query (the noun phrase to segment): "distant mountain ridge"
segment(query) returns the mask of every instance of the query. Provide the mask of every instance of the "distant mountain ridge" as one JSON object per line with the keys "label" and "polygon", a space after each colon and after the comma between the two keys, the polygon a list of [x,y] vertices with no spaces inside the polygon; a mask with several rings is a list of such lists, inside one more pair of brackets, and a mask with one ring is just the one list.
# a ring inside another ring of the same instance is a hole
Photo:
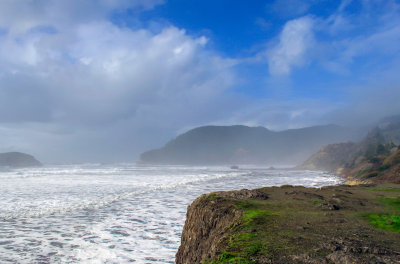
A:
{"label": "distant mountain ridge", "polygon": [[36,158],[31,155],[19,152],[9,152],[5,153],[0,153],[0,166],[17,167],[33,167],[42,166],[42,165]]}
{"label": "distant mountain ridge", "polygon": [[233,126],[204,126],[193,129],[168,142],[163,148],[148,151],[142,154],[140,158],[140,163],[151,164],[194,165],[211,165],[244,164],[285,165],[298,163],[303,161],[320,147],[327,144],[351,140],[357,138],[356,133],[348,128],[335,125],[328,125],[286,130],[278,132],[272,131],[264,127],[251,127],[240,125]]}

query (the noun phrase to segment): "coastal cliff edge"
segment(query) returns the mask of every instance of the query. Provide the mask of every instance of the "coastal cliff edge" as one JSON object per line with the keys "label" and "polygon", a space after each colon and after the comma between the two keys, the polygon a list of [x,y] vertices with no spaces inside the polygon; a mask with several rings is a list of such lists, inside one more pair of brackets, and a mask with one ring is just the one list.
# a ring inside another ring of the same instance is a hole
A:
{"label": "coastal cliff edge", "polygon": [[187,216],[181,239],[181,244],[176,255],[176,264],[215,263],[358,263],[400,263],[400,184],[380,184],[378,185],[350,186],[345,185],[319,188],[307,188],[299,186],[266,187],[260,189],[210,193],[199,197],[188,207]]}

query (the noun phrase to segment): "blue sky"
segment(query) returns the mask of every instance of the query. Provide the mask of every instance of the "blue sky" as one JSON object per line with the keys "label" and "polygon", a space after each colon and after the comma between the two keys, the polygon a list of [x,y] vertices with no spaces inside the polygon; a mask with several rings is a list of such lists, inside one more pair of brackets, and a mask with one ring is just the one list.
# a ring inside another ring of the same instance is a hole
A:
{"label": "blue sky", "polygon": [[262,126],[276,130],[332,123],[350,126],[369,124],[382,117],[400,113],[400,73],[400,1],[345,0],[339,1],[289,1],[249,1],[117,0],[56,1],[42,0],[3,0],[0,4],[0,151],[23,151],[35,154],[45,162],[80,161],[133,161],[143,151],[160,146],[178,134],[196,126],[212,124],[224,125],[239,124]]}

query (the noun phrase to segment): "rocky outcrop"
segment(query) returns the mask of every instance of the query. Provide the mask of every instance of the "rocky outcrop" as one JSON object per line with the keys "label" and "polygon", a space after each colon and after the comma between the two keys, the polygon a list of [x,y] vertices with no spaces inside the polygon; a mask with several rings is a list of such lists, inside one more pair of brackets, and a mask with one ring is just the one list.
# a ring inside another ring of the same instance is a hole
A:
{"label": "rocky outcrop", "polygon": [[400,186],[395,184],[387,185],[351,186],[337,186],[318,188],[311,188],[287,186],[226,192],[219,192],[203,195],[194,201],[188,208],[187,217],[181,239],[181,245],[176,255],[176,264],[217,263],[338,263],[400,263],[400,220],[396,214],[400,207],[396,202],[400,197],[392,194],[400,193]]}
{"label": "rocky outcrop", "polygon": [[207,195],[203,195],[194,201],[191,206],[188,207],[186,224],[182,234],[181,246],[176,256],[176,264],[185,264],[200,263],[202,260],[211,258],[215,256],[217,252],[217,245],[219,245],[224,238],[224,232],[233,222],[237,221],[241,214],[231,203],[225,203],[220,200],[212,200]]}
{"label": "rocky outcrop", "polygon": [[31,155],[23,153],[17,152],[8,152],[6,153],[0,153],[0,166],[17,167],[33,167],[42,166],[42,164],[36,159]]}
{"label": "rocky outcrop", "polygon": [[186,264],[199,263],[203,260],[212,258],[216,256],[218,248],[217,247],[226,237],[225,232],[233,223],[237,222],[242,215],[241,210],[236,207],[231,201],[231,199],[250,199],[263,200],[269,198],[265,192],[258,190],[249,190],[245,189],[240,191],[220,192],[200,196],[188,207],[187,216],[181,239],[181,245],[176,256],[176,264]]}

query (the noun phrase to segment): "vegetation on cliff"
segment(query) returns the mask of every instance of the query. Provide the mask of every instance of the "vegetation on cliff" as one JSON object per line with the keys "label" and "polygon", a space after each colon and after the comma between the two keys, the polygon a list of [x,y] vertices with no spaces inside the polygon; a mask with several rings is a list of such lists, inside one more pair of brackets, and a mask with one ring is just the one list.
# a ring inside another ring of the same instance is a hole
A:
{"label": "vegetation on cliff", "polygon": [[391,184],[364,186],[333,186],[316,189],[312,188],[286,186],[278,187],[269,187],[251,191],[247,190],[214,193],[200,197],[188,208],[188,216],[182,235],[182,242],[176,257],[177,264],[194,263],[304,263],[400,263],[400,185]]}
{"label": "vegetation on cliff", "polygon": [[297,168],[304,169],[310,169],[325,170],[335,172],[351,180],[366,182],[389,182],[400,183],[400,148],[397,144],[400,137],[400,121],[393,123],[386,123],[373,129],[361,142],[355,143],[349,143],[333,144],[323,147]]}

